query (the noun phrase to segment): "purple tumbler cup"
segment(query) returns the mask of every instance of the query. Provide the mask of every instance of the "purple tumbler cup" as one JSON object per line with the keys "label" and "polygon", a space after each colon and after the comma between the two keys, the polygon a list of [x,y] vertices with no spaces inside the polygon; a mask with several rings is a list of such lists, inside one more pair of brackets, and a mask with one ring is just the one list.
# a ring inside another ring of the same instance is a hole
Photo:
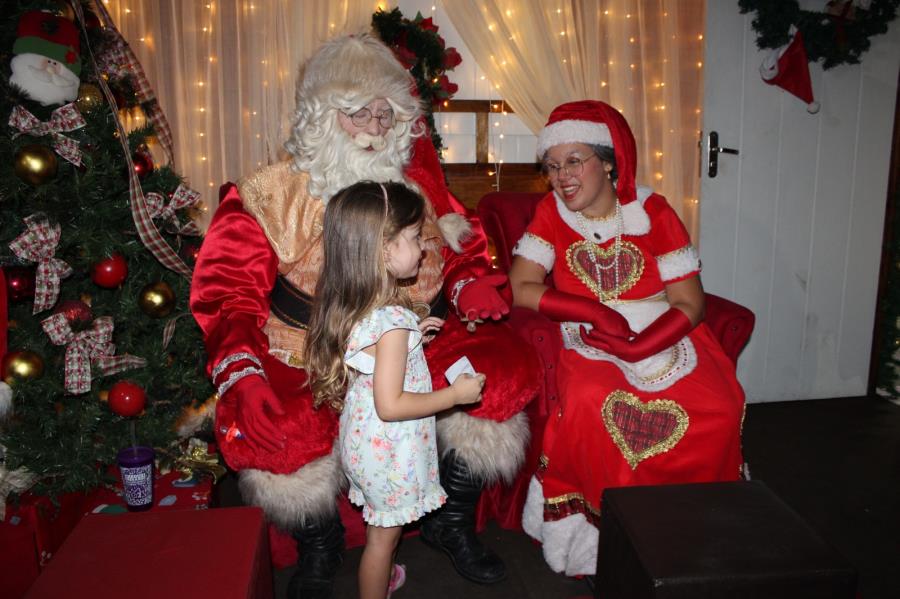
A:
{"label": "purple tumbler cup", "polygon": [[154,466],[155,453],[152,447],[138,446],[124,448],[117,454],[117,460],[120,471],[123,489],[123,495],[129,511],[144,511],[150,509],[153,504]]}

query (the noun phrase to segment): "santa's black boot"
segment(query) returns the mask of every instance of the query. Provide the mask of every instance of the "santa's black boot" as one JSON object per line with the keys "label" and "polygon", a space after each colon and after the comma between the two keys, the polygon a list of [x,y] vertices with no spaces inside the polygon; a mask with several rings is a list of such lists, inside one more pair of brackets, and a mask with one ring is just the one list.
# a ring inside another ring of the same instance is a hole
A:
{"label": "santa's black boot", "polygon": [[431,546],[443,551],[450,557],[457,572],[465,578],[476,583],[489,584],[498,582],[506,578],[506,568],[500,557],[481,543],[475,535],[474,527],[476,506],[484,483],[472,475],[467,465],[451,451],[440,461],[440,482],[448,496],[445,505],[425,518],[420,528],[422,540]]}
{"label": "santa's black boot", "polygon": [[287,592],[287,599],[330,599],[334,597],[333,591],[334,579],[343,560],[344,540],[344,529],[338,513],[324,519],[312,520],[294,532],[299,554],[296,571],[289,582]]}

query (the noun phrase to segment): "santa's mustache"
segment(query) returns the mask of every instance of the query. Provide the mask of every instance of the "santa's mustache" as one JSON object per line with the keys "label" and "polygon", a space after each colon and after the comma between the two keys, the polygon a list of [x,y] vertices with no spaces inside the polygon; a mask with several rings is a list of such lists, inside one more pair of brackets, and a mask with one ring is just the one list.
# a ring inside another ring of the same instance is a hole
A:
{"label": "santa's mustache", "polygon": [[364,132],[358,132],[353,138],[354,143],[359,147],[364,149],[371,148],[376,151],[381,151],[386,147],[387,142],[384,136],[378,135],[371,135]]}
{"label": "santa's mustache", "polygon": [[67,87],[75,84],[75,79],[67,79],[63,73],[65,69],[60,69],[60,72],[56,72],[56,68],[51,63],[47,63],[46,65],[40,68],[28,64],[32,77],[37,80],[46,83],[51,83],[60,87]]}

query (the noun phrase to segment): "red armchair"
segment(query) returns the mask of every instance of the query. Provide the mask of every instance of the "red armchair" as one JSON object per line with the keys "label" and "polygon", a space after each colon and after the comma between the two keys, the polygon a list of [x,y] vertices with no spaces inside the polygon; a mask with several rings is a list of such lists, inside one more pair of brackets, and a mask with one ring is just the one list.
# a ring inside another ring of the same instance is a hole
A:
{"label": "red armchair", "polygon": [[[522,337],[536,348],[544,372],[541,396],[527,407],[532,439],[526,458],[526,466],[510,489],[502,491],[498,487],[488,490],[479,511],[479,528],[492,516],[505,528],[521,529],[521,514],[528,485],[539,458],[544,425],[548,415],[554,411],[557,394],[555,367],[562,347],[559,324],[530,309],[512,308],[509,323]],[[478,203],[477,212],[486,233],[493,241],[496,253],[496,267],[506,273],[511,265],[513,248],[524,232],[534,213],[535,207],[544,193],[493,192],[485,195]],[[705,322],[734,363],[748,341],[755,322],[755,316],[749,309],[724,298],[706,293]]]}

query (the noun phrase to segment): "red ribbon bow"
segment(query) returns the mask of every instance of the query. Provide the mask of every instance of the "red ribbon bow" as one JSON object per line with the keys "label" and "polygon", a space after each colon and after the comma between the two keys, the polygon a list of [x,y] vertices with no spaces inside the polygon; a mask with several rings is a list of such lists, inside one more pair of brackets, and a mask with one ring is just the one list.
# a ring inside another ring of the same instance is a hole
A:
{"label": "red ribbon bow", "polygon": [[64,261],[54,257],[61,234],[60,224],[50,225],[45,215],[35,214],[24,218],[27,229],[9,244],[10,249],[22,260],[37,263],[33,315],[54,306],[60,290],[60,280],[72,274],[72,268]]}
{"label": "red ribbon bow", "polygon": [[79,142],[65,136],[61,132],[69,132],[83,127],[87,124],[74,103],[69,103],[53,111],[49,122],[42,122],[26,109],[19,105],[15,106],[10,114],[9,125],[18,131],[12,135],[13,139],[23,134],[29,134],[36,137],[52,135],[54,150],[63,158],[76,166],[82,166],[82,153],[79,148]]}
{"label": "red ribbon bow", "polygon": [[128,354],[115,356],[115,345],[111,342],[114,325],[111,317],[101,317],[94,320],[91,328],[75,333],[63,313],[57,313],[42,321],[42,326],[54,345],[67,345],[65,356],[65,367],[64,382],[66,390],[71,394],[80,394],[90,391],[92,378],[91,367],[92,363],[101,370],[103,375],[113,374],[128,369],[146,366],[146,359]]}
{"label": "red ribbon bow", "polygon": [[200,230],[194,222],[189,222],[182,226],[176,215],[176,211],[195,205],[200,200],[200,194],[182,184],[174,192],[171,202],[167,206],[162,195],[155,192],[146,193],[147,206],[151,219],[162,219],[167,222],[167,230],[172,233],[190,236],[200,236]]}

